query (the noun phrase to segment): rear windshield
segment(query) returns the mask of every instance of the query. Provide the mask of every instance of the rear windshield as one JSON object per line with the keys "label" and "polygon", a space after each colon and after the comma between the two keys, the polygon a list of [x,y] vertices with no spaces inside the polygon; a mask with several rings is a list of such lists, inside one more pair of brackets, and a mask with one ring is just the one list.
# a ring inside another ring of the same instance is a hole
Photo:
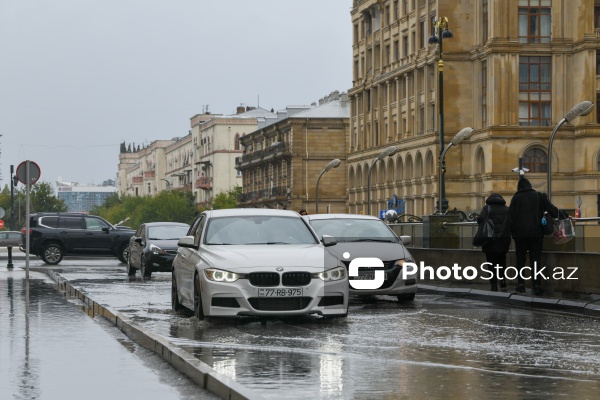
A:
{"label": "rear windshield", "polygon": [[399,240],[392,230],[383,222],[379,220],[369,219],[359,219],[342,218],[338,219],[318,219],[310,220],[310,224],[317,233],[320,238],[323,235],[330,235],[335,237],[338,242],[370,241],[368,240],[383,241],[398,242]]}

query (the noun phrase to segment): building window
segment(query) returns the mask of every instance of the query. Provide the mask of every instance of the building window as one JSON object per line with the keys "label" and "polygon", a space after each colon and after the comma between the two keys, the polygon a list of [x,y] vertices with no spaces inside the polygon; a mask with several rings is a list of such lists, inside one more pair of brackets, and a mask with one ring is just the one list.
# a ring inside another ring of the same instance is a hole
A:
{"label": "building window", "polygon": [[519,62],[519,124],[522,126],[550,126],[551,122],[551,88],[552,84],[551,73],[551,57],[537,57],[521,56]]}
{"label": "building window", "polygon": [[548,169],[548,160],[547,153],[543,149],[539,148],[531,148],[524,154],[523,161],[523,167],[528,169],[530,173],[547,173]]}
{"label": "building window", "polygon": [[519,41],[522,43],[550,43],[551,35],[551,0],[519,0]]}
{"label": "building window", "polygon": [[600,6],[595,6],[594,9],[594,28],[596,29],[600,28]]}
{"label": "building window", "polygon": [[482,61],[482,73],[481,77],[482,81],[481,80],[482,92],[482,98],[481,102],[482,106],[482,126],[483,128],[487,127],[487,61]]}
{"label": "building window", "polygon": [[484,45],[487,42],[488,38],[488,0],[482,0],[482,41]]}
{"label": "building window", "polygon": [[393,10],[394,12],[394,19],[396,22],[399,18],[399,9],[398,0],[394,0]]}
{"label": "building window", "polygon": [[409,54],[408,41],[408,36],[406,35],[404,36],[403,37],[403,58],[407,58]]}
{"label": "building window", "polygon": [[428,40],[427,33],[426,25],[425,21],[421,21],[420,24],[421,35],[420,36],[420,48],[425,48],[425,42],[426,44]]}
{"label": "building window", "polygon": [[403,15],[407,15],[408,13],[408,1],[410,0],[402,0],[403,2]]}
{"label": "building window", "polygon": [[238,134],[236,134],[234,140],[234,149],[236,150],[240,150],[240,135]]}
{"label": "building window", "polygon": [[397,62],[400,58],[400,52],[399,41],[394,41],[394,61],[396,61]]}
{"label": "building window", "polygon": [[390,16],[391,18],[390,11],[390,7],[388,4],[385,8],[385,12],[386,26],[389,26],[390,24]]}
{"label": "building window", "polygon": [[391,50],[390,45],[386,45],[385,48],[385,65],[389,65],[391,62]]}
{"label": "building window", "polygon": [[600,50],[596,50],[596,75],[600,75]]}

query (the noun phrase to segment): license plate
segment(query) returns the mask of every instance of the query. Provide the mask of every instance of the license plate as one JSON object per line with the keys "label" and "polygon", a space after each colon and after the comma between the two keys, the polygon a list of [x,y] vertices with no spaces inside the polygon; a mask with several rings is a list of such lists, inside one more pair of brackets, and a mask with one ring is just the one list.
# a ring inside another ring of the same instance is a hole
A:
{"label": "license plate", "polygon": [[[375,278],[374,274],[366,274],[364,275],[360,275],[353,278],[353,280],[374,280]],[[386,273],[384,273],[384,280],[387,280],[388,278],[388,274]]]}
{"label": "license plate", "polygon": [[258,288],[258,297],[303,297],[303,288]]}

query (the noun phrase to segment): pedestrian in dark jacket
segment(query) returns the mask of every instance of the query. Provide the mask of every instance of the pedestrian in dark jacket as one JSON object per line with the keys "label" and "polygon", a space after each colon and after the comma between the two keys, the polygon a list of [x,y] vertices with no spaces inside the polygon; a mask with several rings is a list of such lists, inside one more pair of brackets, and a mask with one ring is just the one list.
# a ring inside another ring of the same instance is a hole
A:
{"label": "pedestrian in dark jacket", "polygon": [[516,266],[519,274],[517,288],[517,292],[522,293],[526,292],[522,272],[525,265],[526,256],[529,251],[530,266],[532,273],[532,284],[533,290],[536,295],[541,295],[543,292],[541,284],[541,276],[533,280],[533,275],[534,267],[537,266],[538,270],[542,268],[541,261],[543,241],[543,228],[541,222],[544,211],[546,211],[554,218],[558,218],[558,210],[549,200],[546,194],[538,192],[532,188],[531,183],[525,177],[518,181],[517,191],[514,195],[509,206],[511,222],[511,233],[515,242]]}
{"label": "pedestrian in dark jacket", "polygon": [[486,200],[486,204],[483,208],[477,219],[477,223],[480,224],[487,218],[491,218],[494,225],[494,234],[495,238],[483,244],[482,249],[486,256],[486,261],[490,263],[489,270],[494,273],[490,281],[492,291],[498,291],[498,277],[501,277],[500,284],[501,288],[506,288],[506,281],[504,277],[504,270],[506,266],[506,256],[510,246],[511,237],[510,234],[511,231],[510,226],[509,209],[506,205],[506,201],[500,194],[492,193]]}

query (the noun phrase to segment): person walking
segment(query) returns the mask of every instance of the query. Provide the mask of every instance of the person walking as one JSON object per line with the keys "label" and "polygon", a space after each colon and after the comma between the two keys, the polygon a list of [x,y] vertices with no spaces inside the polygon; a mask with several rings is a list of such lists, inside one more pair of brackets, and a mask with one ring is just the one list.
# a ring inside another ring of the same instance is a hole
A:
{"label": "person walking", "polygon": [[539,295],[543,294],[543,290],[541,284],[542,277],[534,278],[534,268],[542,269],[541,260],[544,233],[541,221],[544,211],[546,211],[554,218],[558,218],[558,210],[549,200],[545,193],[538,192],[532,188],[530,181],[525,178],[521,178],[518,182],[517,191],[513,196],[510,203],[509,210],[511,225],[511,234],[515,243],[516,263],[516,267],[518,271],[518,282],[516,290],[519,293],[525,293],[525,286],[522,274],[526,259],[527,253],[529,253],[529,260],[532,273],[532,286],[534,294]]}
{"label": "person walking", "polygon": [[486,256],[486,261],[492,265],[490,267],[493,275],[490,281],[492,291],[498,291],[498,278],[501,277],[500,284],[500,288],[506,288],[506,281],[504,277],[504,270],[506,266],[506,256],[510,246],[511,238],[511,229],[509,213],[509,207],[506,206],[506,201],[500,194],[492,193],[485,201],[486,204],[477,218],[477,223],[480,224],[484,222],[486,218],[490,218],[494,225],[494,238],[483,244],[482,249]]}

